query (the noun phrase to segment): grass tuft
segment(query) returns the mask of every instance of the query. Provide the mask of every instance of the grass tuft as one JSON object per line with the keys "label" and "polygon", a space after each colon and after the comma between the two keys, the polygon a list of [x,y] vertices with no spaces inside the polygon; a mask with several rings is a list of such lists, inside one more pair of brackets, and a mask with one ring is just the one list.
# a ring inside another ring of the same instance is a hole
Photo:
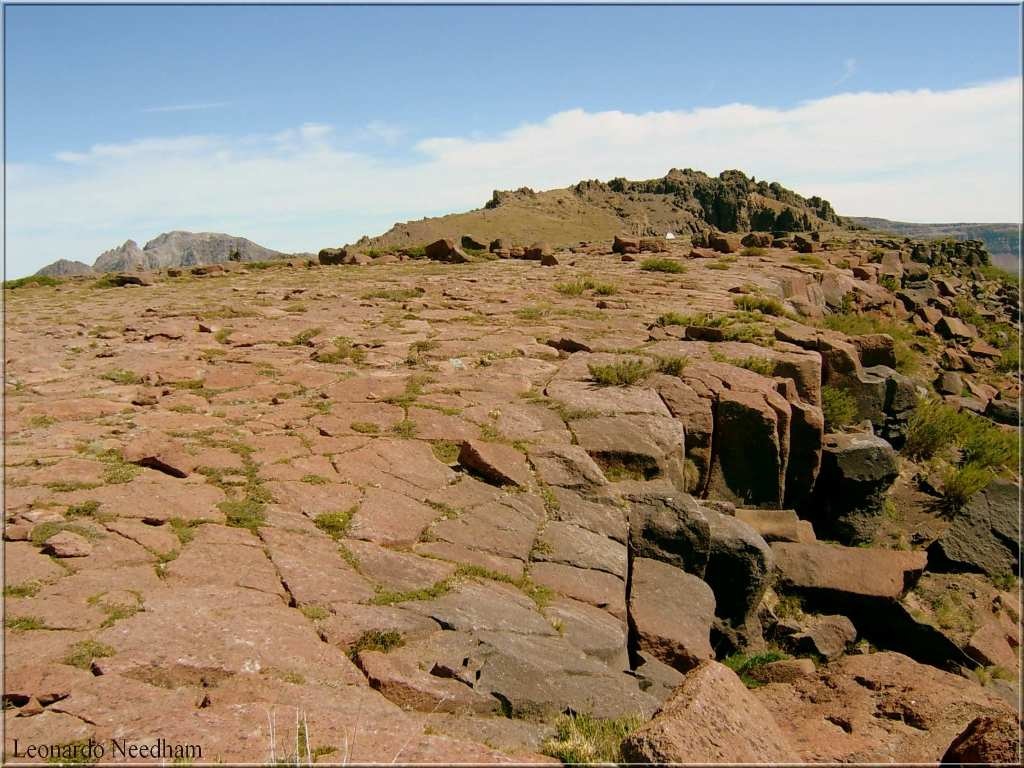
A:
{"label": "grass tuft", "polygon": [[682,273],[686,271],[685,265],[678,261],[664,258],[649,258],[640,263],[640,269],[646,271],[676,274]]}
{"label": "grass tuft", "polygon": [[607,365],[589,364],[588,368],[592,381],[601,386],[627,386],[633,384],[642,379],[650,373],[651,369],[648,363],[642,360],[633,359],[618,361]]}
{"label": "grass tuft", "polygon": [[584,713],[563,714],[555,721],[555,734],[545,741],[541,748],[543,754],[557,758],[566,764],[597,763],[624,763],[621,744],[628,736],[645,724],[646,719],[640,714],[611,719],[599,719]]}

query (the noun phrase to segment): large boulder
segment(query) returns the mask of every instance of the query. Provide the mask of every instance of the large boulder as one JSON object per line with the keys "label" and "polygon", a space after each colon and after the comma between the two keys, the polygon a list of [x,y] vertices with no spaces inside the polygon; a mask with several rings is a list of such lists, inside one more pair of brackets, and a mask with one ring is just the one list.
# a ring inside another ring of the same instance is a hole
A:
{"label": "large boulder", "polygon": [[626,254],[638,254],[640,251],[640,239],[632,237],[616,235],[614,238],[612,248],[613,253]]}
{"label": "large boulder", "polygon": [[991,575],[1020,574],[1019,550],[1020,526],[1018,502],[1019,488],[1011,482],[997,479],[975,495],[955,517],[949,529],[928,548],[928,567],[933,570],[967,571],[982,572]]}
{"label": "large boulder", "polygon": [[627,602],[630,649],[633,656],[642,651],[681,671],[692,668],[701,661],[715,657],[710,642],[710,630],[714,617],[715,599],[710,587],[699,578],[667,563],[646,558],[633,558],[632,563]]}
{"label": "large boulder", "polygon": [[695,764],[738,763],[742,764],[795,763],[800,761],[797,751],[784,735],[769,712],[730,669],[714,661],[708,661],[688,672],[682,682],[652,720],[629,736],[622,744],[623,755],[629,763],[678,763]]}
{"label": "large boulder", "polygon": [[524,252],[524,258],[528,260],[534,260],[538,261],[542,260],[545,256],[549,256],[553,254],[553,249],[549,243],[542,241],[538,241],[526,248]]}
{"label": "large boulder", "polygon": [[953,740],[975,716],[1012,713],[1011,708],[973,680],[918,663],[899,653],[849,654],[819,668],[817,675],[793,685],[764,685],[752,693],[767,708],[780,728],[800,752],[793,762],[895,764],[936,763]]}
{"label": "large boulder", "polygon": [[426,257],[431,260],[453,263],[464,263],[468,261],[468,256],[459,248],[455,244],[453,240],[443,238],[427,245],[424,250]]}
{"label": "large boulder", "polygon": [[819,533],[824,532],[828,537],[846,544],[866,543],[872,539],[882,519],[887,492],[898,474],[896,456],[890,444],[881,438],[867,434],[850,433],[827,435],[823,446],[821,470],[818,476],[815,492],[808,505],[814,511]]}
{"label": "large boulder", "polygon": [[708,243],[711,248],[721,253],[731,254],[740,250],[741,246],[740,238],[736,235],[732,235],[720,233],[713,233],[708,236]]}
{"label": "large boulder", "polygon": [[971,721],[964,730],[955,738],[941,758],[941,765],[989,764],[1021,765],[1021,722],[1011,715],[1003,714],[998,716],[980,716]]}
{"label": "large boulder", "polygon": [[923,571],[927,559],[924,552],[874,549],[836,546],[823,543],[805,543],[777,542],[771,545],[783,587],[814,596],[840,598],[844,596],[897,599],[913,584]]}
{"label": "large boulder", "polygon": [[772,245],[773,238],[771,232],[750,232],[741,239],[741,244],[746,247],[759,247],[766,248]]}
{"label": "large boulder", "polygon": [[685,494],[662,495],[645,493],[625,496],[625,500],[630,504],[629,517],[629,546],[632,557],[660,560],[699,576],[705,573],[710,552],[710,526],[706,510],[691,497]]}
{"label": "large boulder", "polygon": [[348,251],[344,248],[326,248],[319,251],[318,260],[321,265],[338,265],[345,264]]}
{"label": "large boulder", "polygon": [[707,515],[710,526],[710,546],[709,557],[704,579],[711,587],[715,595],[716,615],[736,626],[744,625],[757,608],[767,588],[774,569],[774,559],[769,546],[754,528],[735,517],[708,510]]}

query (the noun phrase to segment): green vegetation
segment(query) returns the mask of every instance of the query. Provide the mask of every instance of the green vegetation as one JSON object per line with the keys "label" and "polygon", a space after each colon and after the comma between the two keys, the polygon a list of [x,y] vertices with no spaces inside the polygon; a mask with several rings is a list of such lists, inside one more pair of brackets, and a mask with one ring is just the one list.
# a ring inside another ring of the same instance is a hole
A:
{"label": "green vegetation", "polygon": [[350,424],[350,429],[361,434],[379,434],[380,428],[377,424],[370,422],[361,422],[357,421]]}
{"label": "green vegetation", "polygon": [[744,358],[730,358],[720,353],[713,352],[712,357],[715,361],[725,363],[757,373],[763,376],[774,376],[775,362],[769,358],[757,356],[748,356]]}
{"label": "green vegetation", "polygon": [[947,460],[950,465],[943,478],[944,499],[952,512],[961,508],[973,494],[984,487],[998,474],[1016,467],[1019,460],[1019,448],[1016,435],[1000,428],[983,418],[968,412],[959,412],[954,408],[936,400],[920,402],[909,418],[904,453],[916,460],[927,460],[938,457]]}
{"label": "green vegetation", "polygon": [[313,621],[325,620],[330,614],[329,610],[323,606],[315,604],[307,604],[300,607],[300,610],[305,617]]}
{"label": "green vegetation", "polygon": [[364,300],[381,299],[386,301],[401,302],[420,296],[425,292],[422,288],[406,288],[404,289],[380,289],[365,293],[360,297]]}
{"label": "green vegetation", "polygon": [[375,651],[386,653],[404,645],[405,641],[402,633],[392,630],[385,631],[371,630],[362,634],[349,648],[348,655],[354,660],[361,651]]}
{"label": "green vegetation", "polygon": [[683,355],[681,356],[670,356],[657,358],[655,365],[655,369],[659,372],[671,376],[679,376],[690,361],[689,356]]}
{"label": "green vegetation", "polygon": [[5,619],[5,628],[18,632],[47,629],[45,624],[40,618],[29,616],[23,616],[21,617],[9,617]]}
{"label": "green vegetation", "polygon": [[751,672],[757,668],[773,662],[791,658],[786,654],[776,649],[770,649],[762,652],[750,653],[738,653],[724,659],[723,663],[737,674],[748,688],[755,688],[763,684],[751,676]]}
{"label": "green vegetation", "polygon": [[452,441],[446,440],[434,440],[431,445],[435,457],[444,464],[454,464],[457,460],[461,449],[460,445]]}
{"label": "green vegetation", "polygon": [[777,316],[785,316],[786,312],[785,308],[780,300],[774,297],[763,296],[750,294],[746,294],[734,297],[734,305],[739,309],[744,311],[753,312],[758,311],[766,315]]}
{"label": "green vegetation", "polygon": [[390,432],[399,438],[408,439],[414,438],[417,432],[417,426],[415,422],[408,419],[404,419],[390,427]]}
{"label": "green vegetation", "polygon": [[4,597],[21,598],[28,598],[33,597],[39,592],[43,585],[37,581],[32,581],[17,585],[4,586],[3,593]]}
{"label": "green vegetation", "polygon": [[880,276],[878,281],[880,285],[893,292],[897,291],[901,288],[899,280],[895,276],[886,274]]}
{"label": "green vegetation", "polygon": [[584,713],[561,715],[555,723],[556,733],[543,743],[541,753],[557,758],[567,764],[594,763],[620,763],[625,760],[621,750],[622,741],[647,722],[640,714],[611,719],[600,719]]}
{"label": "green vegetation", "polygon": [[94,659],[113,656],[115,652],[111,647],[92,640],[83,640],[72,645],[62,663],[83,669],[89,669]]}
{"label": "green vegetation", "polygon": [[446,579],[424,588],[405,591],[393,591],[380,589],[369,602],[374,605],[392,605],[403,602],[433,600],[449,592],[452,587],[452,579]]}
{"label": "green vegetation", "polygon": [[319,513],[314,520],[316,526],[336,540],[344,537],[348,531],[351,524],[351,520],[358,508],[355,506],[344,511]]}
{"label": "green vegetation", "polygon": [[228,526],[248,529],[255,532],[266,520],[263,503],[249,498],[238,500],[227,500],[219,503],[218,507],[226,516]]}
{"label": "green vegetation", "polygon": [[555,290],[564,295],[569,296],[577,296],[581,295],[588,290],[592,290],[595,294],[604,296],[617,294],[618,290],[614,284],[597,282],[589,277],[582,277],[570,282],[555,284]]}
{"label": "green vegetation", "polygon": [[139,375],[132,371],[123,369],[116,369],[102,374],[100,378],[111,381],[118,384],[127,385],[135,385],[141,383],[142,379]]}
{"label": "green vegetation", "polygon": [[739,252],[739,256],[747,258],[764,256],[766,253],[766,249],[762,247],[745,247]]}
{"label": "green vegetation", "polygon": [[309,346],[311,341],[322,332],[322,328],[317,327],[304,330],[293,336],[288,345],[291,346]]}
{"label": "green vegetation", "polygon": [[819,257],[812,254],[799,254],[791,259],[792,263],[809,266],[820,267],[825,267],[825,261]]}
{"label": "green vegetation", "polygon": [[841,388],[825,385],[821,390],[822,409],[824,417],[826,430],[832,432],[839,430],[854,423],[858,415],[858,408],[856,400],[850,392]]}
{"label": "green vegetation", "polygon": [[3,288],[12,290],[25,287],[37,286],[50,287],[61,284],[60,280],[51,276],[43,275],[33,275],[17,279],[4,281]]}
{"label": "green vegetation", "polygon": [[625,386],[633,384],[640,380],[650,373],[651,368],[646,361],[636,359],[619,361],[609,364],[602,365],[589,363],[588,368],[590,375],[594,382],[601,386]]}
{"label": "green vegetation", "polygon": [[857,312],[852,310],[826,315],[822,323],[826,328],[849,335],[857,335],[881,333],[893,337],[897,371],[911,377],[920,367],[921,361],[919,353],[911,345],[927,343],[922,339],[917,339],[912,326],[876,312]]}
{"label": "green vegetation", "polygon": [[684,264],[678,261],[664,258],[648,258],[641,262],[640,269],[646,271],[658,272],[676,274],[685,272],[686,268]]}
{"label": "green vegetation", "polygon": [[335,337],[331,342],[334,348],[328,347],[317,350],[312,357],[317,362],[329,364],[339,364],[349,360],[356,365],[365,361],[366,354],[365,350],[354,346],[354,342],[349,337]]}

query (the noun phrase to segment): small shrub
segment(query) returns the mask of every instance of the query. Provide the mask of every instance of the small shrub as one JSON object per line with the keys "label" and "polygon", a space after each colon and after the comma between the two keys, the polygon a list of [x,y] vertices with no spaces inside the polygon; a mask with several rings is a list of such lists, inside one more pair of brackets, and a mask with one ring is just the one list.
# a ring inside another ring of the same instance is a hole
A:
{"label": "small shrub", "polygon": [[623,741],[647,721],[641,714],[611,719],[599,719],[585,713],[560,715],[555,724],[555,734],[543,743],[541,753],[557,758],[567,764],[594,763],[624,763],[621,745]]}
{"label": "small shrub", "polygon": [[605,365],[589,364],[588,368],[590,375],[594,382],[601,386],[625,386],[633,384],[645,377],[650,371],[649,365],[643,360],[634,359],[620,361]]}
{"label": "small shrub", "polygon": [[327,347],[317,350],[312,357],[317,362],[331,364],[339,364],[349,360],[357,365],[365,360],[366,353],[364,349],[355,347],[353,341],[346,337],[337,337],[332,340],[333,348]]}
{"label": "small shrub", "polygon": [[822,407],[825,422],[826,430],[832,432],[841,429],[854,423],[858,415],[858,408],[856,400],[849,391],[839,388],[827,385],[822,387],[821,393]]}
{"label": "small shrub", "polygon": [[883,275],[879,277],[879,284],[892,292],[898,291],[901,287],[898,279],[892,275]]}
{"label": "small shrub", "polygon": [[357,509],[356,506],[344,511],[319,513],[314,520],[315,525],[320,529],[336,540],[344,537],[348,531],[353,516]]}
{"label": "small shrub", "polygon": [[23,598],[28,598],[33,597],[39,592],[43,585],[37,581],[31,581],[18,585],[12,585],[4,587],[3,592],[4,597]]}
{"label": "small shrub", "polygon": [[448,440],[434,440],[431,445],[434,455],[440,461],[445,464],[452,464],[457,461],[461,448],[459,444]]}
{"label": "small shrub", "polygon": [[424,290],[420,288],[409,288],[405,289],[380,289],[363,294],[361,298],[365,300],[380,299],[397,302],[405,301],[419,296],[423,294]]}
{"label": "small shrub", "polygon": [[39,630],[46,629],[45,623],[39,618],[30,616],[24,616],[20,617],[7,617],[5,621],[5,628],[18,632]]}
{"label": "small shrub", "polygon": [[418,429],[416,423],[408,419],[405,419],[391,426],[390,432],[399,438],[408,439],[412,439],[416,434]]}
{"label": "small shrub", "polygon": [[744,247],[739,253],[739,257],[760,257],[766,255],[766,250],[761,247]]}
{"label": "small shrub", "polygon": [[399,632],[392,630],[383,631],[379,630],[370,630],[362,634],[349,648],[348,655],[354,660],[362,650],[387,653],[405,644],[404,636]]}
{"label": "small shrub", "polygon": [[990,469],[969,463],[961,467],[951,468],[943,477],[942,486],[943,502],[949,512],[955,512],[963,508],[973,496],[989,484],[995,475]]}
{"label": "small shrub", "polygon": [[602,296],[608,296],[618,294],[618,288],[614,284],[608,283],[594,283],[593,288],[595,294]]}
{"label": "small shrub", "polygon": [[662,357],[658,358],[655,367],[658,372],[671,376],[679,376],[683,370],[689,363],[689,357],[685,355],[681,356],[676,356]]}
{"label": "small shrub", "polygon": [[929,459],[955,444],[960,428],[961,417],[955,409],[936,400],[930,400],[919,403],[909,417],[906,432],[906,440],[902,451],[916,461]]}
{"label": "small shrub", "polygon": [[300,610],[305,617],[313,621],[323,620],[327,618],[330,614],[329,610],[324,606],[315,604],[308,604],[301,606]]}
{"label": "small shrub", "polygon": [[231,527],[244,528],[255,532],[265,521],[264,504],[249,498],[241,500],[229,500],[221,502],[217,505],[227,518],[227,525]]}
{"label": "small shrub", "polygon": [[649,258],[641,262],[640,268],[645,271],[658,272],[676,274],[685,272],[686,268],[681,262],[669,259],[661,258]]}
{"label": "small shrub", "polygon": [[750,672],[759,667],[777,661],[790,658],[787,654],[777,650],[769,650],[750,654],[738,653],[724,659],[723,663],[737,674],[748,688],[755,688],[761,686],[761,682],[750,676]]}
{"label": "small shrub", "polygon": [[774,375],[775,366],[775,362],[769,358],[753,356],[748,357],[736,360],[729,360],[733,365],[769,377]]}
{"label": "small shrub", "polygon": [[780,300],[774,297],[760,296],[756,295],[746,294],[734,298],[734,305],[739,309],[750,312],[759,311],[766,315],[779,316],[785,316],[786,312],[785,308]]}
{"label": "small shrub", "polygon": [[132,371],[123,369],[116,369],[100,375],[102,379],[108,380],[118,384],[127,385],[135,385],[141,383],[142,379],[139,375]]}
{"label": "small shrub", "polygon": [[825,267],[825,261],[819,257],[812,254],[799,254],[792,258],[791,262],[802,265],[818,267]]}
{"label": "small shrub", "polygon": [[68,654],[64,659],[62,663],[83,669],[89,669],[94,659],[111,657],[116,652],[111,647],[92,640],[86,640],[75,643],[69,650]]}
{"label": "small shrub", "polygon": [[354,431],[363,434],[377,434],[380,432],[380,428],[377,424],[370,422],[361,422],[357,421],[350,424],[350,428]]}

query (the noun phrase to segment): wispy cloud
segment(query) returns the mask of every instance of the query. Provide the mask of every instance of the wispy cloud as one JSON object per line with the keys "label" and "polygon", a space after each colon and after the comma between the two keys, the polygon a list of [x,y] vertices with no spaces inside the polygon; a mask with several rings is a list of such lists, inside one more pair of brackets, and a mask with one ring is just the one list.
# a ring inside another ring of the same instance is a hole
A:
{"label": "wispy cloud", "polygon": [[649,113],[566,111],[489,136],[457,135],[424,139],[390,153],[378,143],[361,143],[325,124],[307,123],[281,133],[240,136],[202,135],[141,138],[132,142],[99,145],[61,153],[58,162],[8,166],[8,263],[12,270],[31,271],[60,256],[92,261],[98,252],[130,237],[144,239],[170,229],[220,230],[245,235],[280,250],[311,251],[385,231],[393,222],[481,206],[494,189],[564,187],[583,178],[653,178],[673,167],[691,167],[714,173],[736,167],[760,179],[775,180],[804,194],[828,198],[840,213],[916,221],[1016,221],[1021,206],[1021,79],[1015,78],[960,89],[845,93],[783,109],[742,104]]}
{"label": "wispy cloud", "polygon": [[230,105],[230,102],[208,102],[204,103],[195,103],[149,107],[141,109],[141,112],[146,113],[181,112],[222,108]]}
{"label": "wispy cloud", "polygon": [[856,59],[851,57],[844,60],[843,65],[843,71],[839,78],[834,81],[833,85],[839,85],[847,81],[854,76],[858,68],[858,63]]}

